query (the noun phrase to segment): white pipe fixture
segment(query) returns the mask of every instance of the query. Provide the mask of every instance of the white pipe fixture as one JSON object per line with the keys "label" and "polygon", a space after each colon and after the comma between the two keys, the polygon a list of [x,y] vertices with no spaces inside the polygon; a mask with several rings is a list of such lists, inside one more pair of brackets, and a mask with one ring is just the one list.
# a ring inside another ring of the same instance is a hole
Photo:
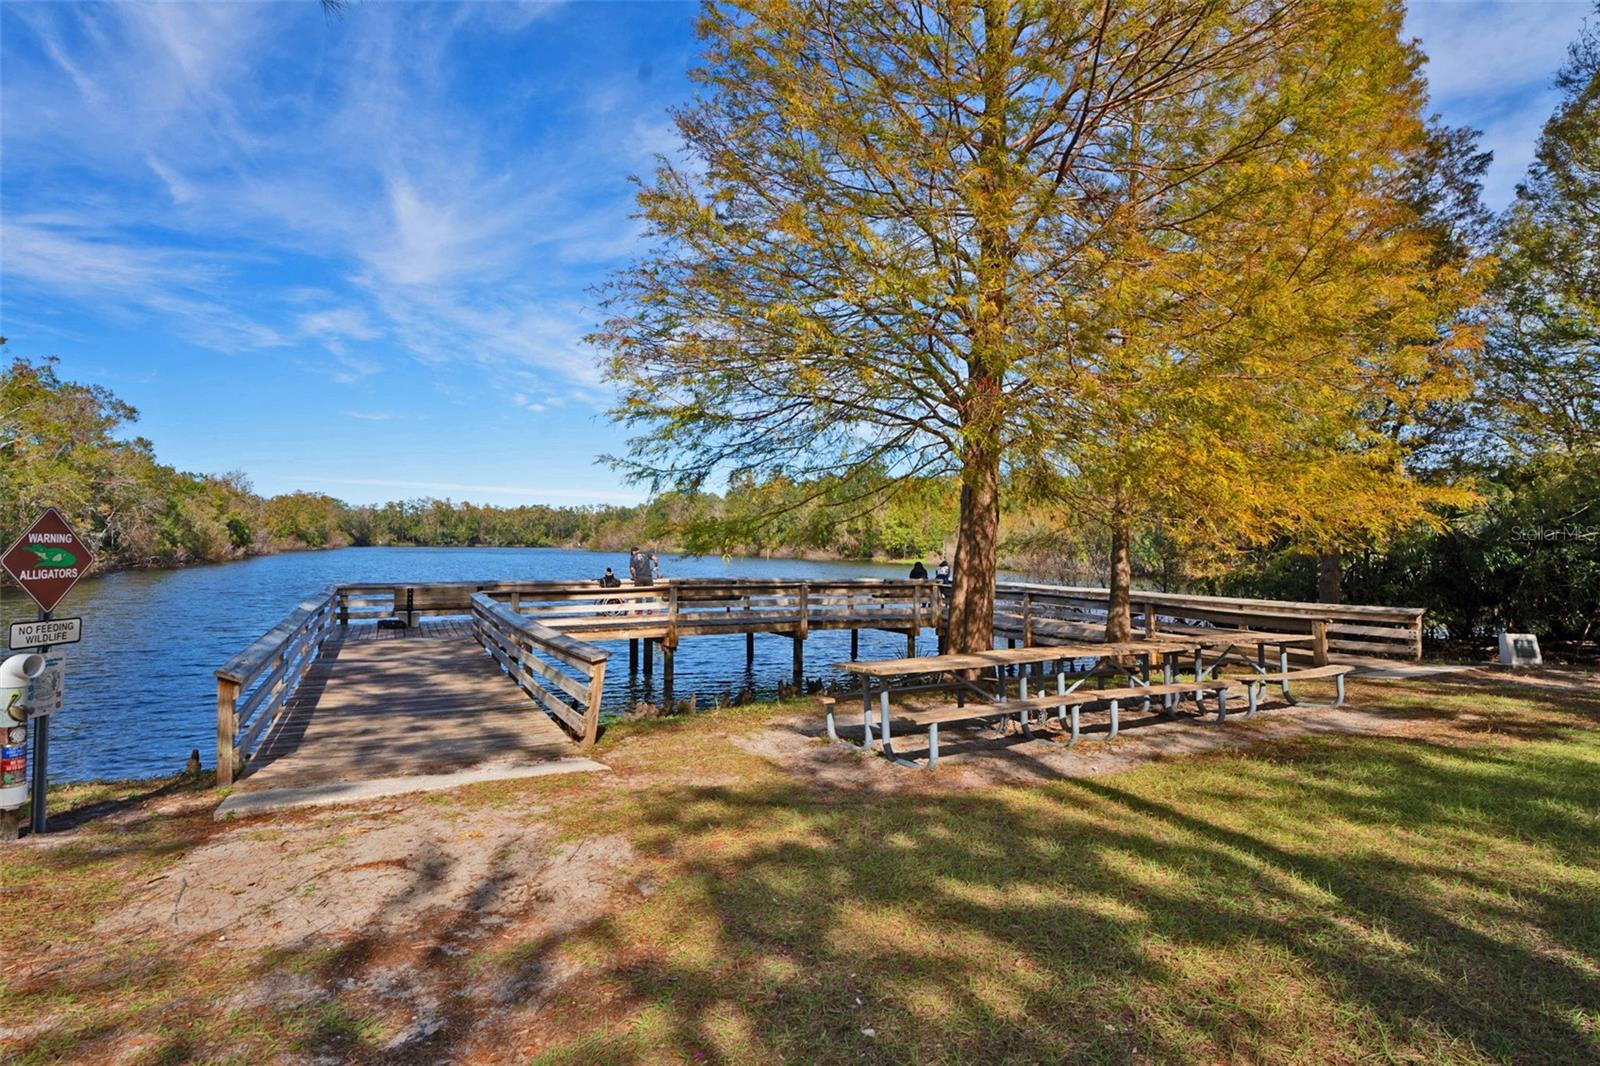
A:
{"label": "white pipe fixture", "polygon": [[0,720],[25,721],[27,717],[26,709],[22,704],[26,696],[30,681],[42,673],[46,664],[45,657],[37,652],[10,656],[0,663]]}

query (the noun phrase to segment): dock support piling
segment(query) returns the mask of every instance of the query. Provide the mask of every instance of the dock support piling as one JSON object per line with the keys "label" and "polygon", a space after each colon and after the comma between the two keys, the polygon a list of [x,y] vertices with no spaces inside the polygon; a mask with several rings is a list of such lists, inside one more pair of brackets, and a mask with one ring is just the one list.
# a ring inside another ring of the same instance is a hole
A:
{"label": "dock support piling", "polygon": [[644,638],[643,647],[643,651],[644,673],[647,678],[651,676],[653,669],[654,647],[654,641],[649,638]]}
{"label": "dock support piling", "polygon": [[755,634],[753,630],[746,633],[746,665],[747,671],[753,667],[755,655]]}
{"label": "dock support piling", "polygon": [[631,638],[628,642],[630,675],[639,673],[639,642],[638,638]]}
{"label": "dock support piling", "polygon": [[797,692],[803,684],[804,676],[804,638],[797,634],[793,638],[793,681]]}
{"label": "dock support piling", "polygon": [[674,673],[675,647],[662,642],[663,659],[662,668],[662,680],[664,692],[670,695]]}
{"label": "dock support piling", "polygon": [[859,630],[852,628],[850,632],[851,634],[850,657],[851,661],[857,661],[859,658]]}
{"label": "dock support piling", "polygon": [[916,643],[917,633],[915,630],[907,631],[907,657],[914,657],[916,653]]}

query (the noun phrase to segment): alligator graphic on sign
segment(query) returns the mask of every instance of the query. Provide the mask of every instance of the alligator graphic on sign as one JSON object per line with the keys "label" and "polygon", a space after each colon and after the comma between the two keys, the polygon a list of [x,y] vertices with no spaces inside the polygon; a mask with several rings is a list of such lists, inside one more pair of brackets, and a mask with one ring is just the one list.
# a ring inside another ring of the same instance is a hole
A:
{"label": "alligator graphic on sign", "polygon": [[72,567],[78,562],[74,554],[64,549],[37,545],[26,546],[25,550],[34,554],[40,567],[53,569]]}
{"label": "alligator graphic on sign", "polygon": [[73,531],[59,511],[54,508],[47,508],[0,556],[0,570],[9,575],[38,606],[41,611],[51,612],[94,564],[94,553]]}

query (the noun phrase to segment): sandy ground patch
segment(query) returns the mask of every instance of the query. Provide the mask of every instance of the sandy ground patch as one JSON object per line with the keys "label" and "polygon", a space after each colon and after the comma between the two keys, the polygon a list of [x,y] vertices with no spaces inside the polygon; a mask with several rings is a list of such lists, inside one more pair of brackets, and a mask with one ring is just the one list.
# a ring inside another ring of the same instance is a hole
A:
{"label": "sandy ground patch", "polygon": [[[1151,762],[1219,751],[1244,750],[1265,742],[1306,737],[1350,735],[1436,735],[1450,728],[1439,721],[1361,706],[1367,699],[1356,694],[1355,684],[1361,684],[1365,695],[1381,693],[1388,682],[1352,682],[1352,701],[1339,708],[1290,704],[1267,697],[1254,719],[1244,720],[1241,707],[1232,709],[1226,723],[1216,723],[1214,714],[1196,715],[1191,703],[1174,719],[1130,708],[1122,711],[1118,738],[1107,742],[1107,713],[1087,710],[1083,715],[1083,737],[1073,746],[1025,737],[1012,724],[1005,736],[977,722],[941,726],[940,764],[934,773],[894,765],[880,755],[826,742],[821,711],[774,721],[770,727],[732,739],[740,747],[822,787],[875,792],[922,788],[967,790],[1056,779],[1120,773]],[[1593,692],[1595,674],[1507,675],[1504,671],[1474,670],[1439,681],[1520,683]],[[927,754],[925,731],[896,732],[895,753],[922,764]],[[862,735],[859,706],[851,704],[838,714],[840,736],[858,744]],[[1065,739],[1051,727],[1046,736]]]}
{"label": "sandy ground patch", "polygon": [[610,874],[632,858],[631,846],[621,836],[602,836],[556,845],[549,831],[507,812],[483,810],[462,821],[398,816],[396,810],[367,808],[289,824],[247,822],[187,853],[179,864],[137,889],[129,903],[97,925],[96,932],[108,936],[206,937],[245,947],[294,947],[317,937],[401,934],[426,927],[438,915],[468,914],[474,927],[505,916],[538,917],[552,930],[582,922],[599,912],[611,890]]}

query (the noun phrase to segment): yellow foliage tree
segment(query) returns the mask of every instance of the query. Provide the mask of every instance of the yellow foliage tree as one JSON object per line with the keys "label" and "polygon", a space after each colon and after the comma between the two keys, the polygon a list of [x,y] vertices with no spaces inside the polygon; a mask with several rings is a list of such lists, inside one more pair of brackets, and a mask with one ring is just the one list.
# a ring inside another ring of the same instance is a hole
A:
{"label": "yellow foliage tree", "polygon": [[1025,484],[1110,532],[1110,639],[1130,636],[1131,545],[1138,528],[1159,525],[1193,561],[1283,537],[1319,550],[1375,540],[1431,516],[1430,504],[1462,501],[1462,491],[1421,484],[1407,473],[1408,425],[1429,405],[1465,395],[1477,331],[1460,323],[1481,290],[1481,269],[1430,217],[1414,190],[1435,136],[1424,124],[1418,54],[1400,41],[1399,5],[1381,2],[1325,8],[1292,68],[1236,70],[1204,98],[1152,101],[1102,155],[1105,173],[1095,254],[1096,283],[1065,303],[1052,328],[1072,341],[1054,372],[1058,429]]}
{"label": "yellow foliage tree", "polygon": [[[614,415],[636,431],[619,464],[640,481],[694,491],[726,475],[809,481],[867,474],[892,486],[951,472],[961,481],[949,639],[956,651],[990,647],[1000,494],[1006,470],[1046,470],[1061,458],[1097,498],[1134,462],[1184,464],[1225,433],[1233,398],[1221,370],[1261,381],[1286,376],[1278,411],[1323,387],[1298,380],[1321,372],[1308,344],[1270,352],[1296,321],[1321,339],[1341,285],[1321,285],[1314,265],[1351,259],[1372,277],[1388,250],[1375,238],[1389,156],[1421,103],[1397,36],[1396,5],[1376,0],[946,0],[931,3],[754,1],[706,7],[700,99],[677,115],[688,161],[664,160],[638,197],[654,248],[613,280],[599,342],[622,395]],[[1235,339],[1225,353],[1190,366],[1166,354],[1199,346],[1214,327]],[[1218,495],[1258,469],[1239,448],[1231,477],[1197,481],[1183,496]],[[1304,308],[1286,274],[1318,299]],[[1271,239],[1279,225],[1295,233],[1297,242]]]}

